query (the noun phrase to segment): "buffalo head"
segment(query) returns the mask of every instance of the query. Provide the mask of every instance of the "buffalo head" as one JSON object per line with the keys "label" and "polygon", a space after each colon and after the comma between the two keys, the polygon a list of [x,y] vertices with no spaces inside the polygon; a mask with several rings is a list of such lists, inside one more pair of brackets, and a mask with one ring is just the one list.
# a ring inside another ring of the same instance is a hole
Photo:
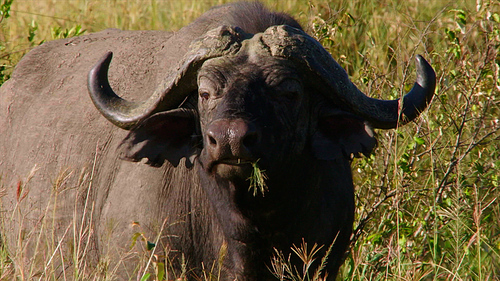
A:
{"label": "buffalo head", "polygon": [[95,105],[105,117],[119,127],[132,130],[123,143],[124,158],[135,161],[147,158],[150,165],[161,166],[165,159],[177,166],[181,158],[186,157],[186,165],[190,166],[196,157],[207,171],[229,179],[247,179],[251,164],[258,161],[271,171],[275,164],[284,165],[309,152],[324,160],[370,152],[375,144],[371,127],[387,129],[402,125],[416,118],[432,98],[435,85],[435,75],[430,65],[421,57],[417,55],[417,81],[411,91],[401,100],[384,101],[367,97],[349,80],[346,73],[318,42],[300,30],[289,26],[274,26],[259,34],[248,34],[238,28],[224,26],[213,30],[195,41],[176,69],[166,78],[148,100],[136,103],[123,100],[112,91],[107,79],[107,72],[112,54],[108,53],[89,73],[89,90]]}

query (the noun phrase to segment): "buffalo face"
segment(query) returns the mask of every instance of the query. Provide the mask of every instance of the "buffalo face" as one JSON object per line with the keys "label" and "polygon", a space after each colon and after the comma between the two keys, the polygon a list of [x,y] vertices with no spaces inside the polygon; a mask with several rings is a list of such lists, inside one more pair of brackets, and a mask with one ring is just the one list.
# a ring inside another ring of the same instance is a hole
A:
{"label": "buffalo face", "polygon": [[258,162],[264,169],[269,170],[277,163],[284,165],[304,151],[309,125],[309,104],[297,69],[289,62],[282,59],[264,58],[245,54],[231,58],[217,58],[205,62],[198,75],[198,109],[203,140],[203,148],[200,155],[200,162],[208,173],[231,180],[245,180],[249,178],[254,163]]}

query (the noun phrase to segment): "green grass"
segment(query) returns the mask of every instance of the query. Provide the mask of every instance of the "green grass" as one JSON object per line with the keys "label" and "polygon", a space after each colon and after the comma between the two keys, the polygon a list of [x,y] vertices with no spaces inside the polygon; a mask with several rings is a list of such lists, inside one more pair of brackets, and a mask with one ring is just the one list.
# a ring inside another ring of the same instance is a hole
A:
{"label": "green grass", "polygon": [[[437,73],[438,84],[435,97],[429,109],[415,122],[392,131],[378,131],[379,144],[373,156],[354,160],[352,165],[356,190],[357,210],[353,242],[340,276],[341,280],[498,280],[500,276],[500,114],[500,4],[497,0],[473,1],[432,1],[412,0],[402,1],[292,0],[276,1],[267,0],[268,7],[290,13],[331,52],[333,57],[343,66],[360,89],[372,97],[388,99],[398,98],[411,87],[415,77],[414,55],[421,54],[430,61]],[[191,21],[211,6],[227,1],[128,1],[62,0],[28,1],[14,0],[9,17],[0,13],[0,83],[8,78],[14,66],[25,53],[43,41],[97,31],[111,27],[125,29],[177,29]],[[20,266],[13,263],[4,249],[0,249],[0,279],[30,279],[22,275]],[[293,280],[314,280],[314,276],[302,276],[292,269]],[[149,278],[165,274],[153,269]]]}
{"label": "green grass", "polygon": [[250,178],[248,179],[250,183],[249,190],[249,192],[253,190],[253,196],[256,196],[260,190],[261,195],[265,197],[265,192],[268,192],[268,188],[266,183],[267,177],[265,173],[265,170],[260,169],[258,164],[258,160],[257,162],[252,163],[252,172]]}

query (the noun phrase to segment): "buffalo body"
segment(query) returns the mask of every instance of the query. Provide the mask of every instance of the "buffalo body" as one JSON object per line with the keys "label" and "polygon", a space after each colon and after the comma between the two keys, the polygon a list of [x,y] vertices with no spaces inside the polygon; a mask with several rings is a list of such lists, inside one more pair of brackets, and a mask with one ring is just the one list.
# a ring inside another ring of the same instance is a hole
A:
{"label": "buffalo body", "polygon": [[[284,14],[270,13],[257,3],[239,3],[214,8],[179,32],[108,30],[75,38],[47,42],[28,53],[17,66],[12,77],[0,90],[0,162],[1,182],[8,194],[2,200],[9,248],[20,253],[17,262],[37,263],[36,254],[52,255],[58,244],[61,249],[79,249],[82,261],[93,266],[108,262],[121,277],[136,276],[138,261],[149,256],[141,237],[155,243],[156,258],[178,274],[186,267],[190,278],[202,275],[202,263],[206,270],[221,263],[222,280],[267,280],[273,278],[269,270],[274,249],[290,254],[290,247],[305,242],[324,246],[317,256],[322,257],[333,242],[326,270],[332,280],[336,275],[351,235],[354,213],[354,197],[350,166],[351,155],[370,154],[376,143],[371,126],[388,129],[412,120],[426,107],[434,91],[435,77],[431,67],[419,56],[415,88],[405,97],[402,109],[398,101],[378,101],[364,96],[348,79],[346,74],[316,41],[303,32],[295,20]],[[250,179],[258,171],[265,171],[265,186],[250,186]],[[37,243],[50,246],[36,248]]]}

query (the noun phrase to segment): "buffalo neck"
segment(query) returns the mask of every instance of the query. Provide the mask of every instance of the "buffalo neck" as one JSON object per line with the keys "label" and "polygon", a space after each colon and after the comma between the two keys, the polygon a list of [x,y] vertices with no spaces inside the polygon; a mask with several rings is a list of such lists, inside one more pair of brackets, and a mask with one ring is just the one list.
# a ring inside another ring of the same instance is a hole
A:
{"label": "buffalo neck", "polygon": [[321,197],[318,178],[311,175],[316,165],[308,159],[303,161],[294,161],[295,164],[280,166],[284,168],[270,170],[267,174],[267,190],[263,195],[259,192],[255,195],[249,188],[249,180],[231,181],[209,174],[199,165],[200,182],[207,195],[209,201],[216,213],[218,226],[214,228],[222,232],[223,240],[227,245],[228,249],[224,265],[234,272],[241,272],[241,276],[254,276],[262,281],[262,276],[270,275],[270,262],[275,248],[288,252],[292,244],[298,245],[303,237],[297,237],[297,231],[300,226],[302,217],[321,212],[320,207],[315,204]]}

